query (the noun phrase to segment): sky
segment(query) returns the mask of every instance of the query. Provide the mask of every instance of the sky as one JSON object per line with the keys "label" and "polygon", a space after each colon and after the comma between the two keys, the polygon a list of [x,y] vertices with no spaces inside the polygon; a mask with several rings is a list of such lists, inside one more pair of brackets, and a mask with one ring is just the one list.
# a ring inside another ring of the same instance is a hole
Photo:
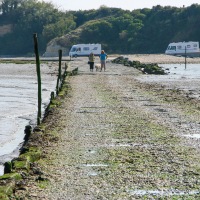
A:
{"label": "sky", "polygon": [[181,7],[185,6],[185,7],[189,6],[193,4],[199,4],[200,6],[200,1],[198,0],[42,0],[46,2],[51,2],[54,6],[60,10],[66,11],[73,10],[73,11],[78,10],[82,10],[97,9],[101,6],[103,5],[108,7],[112,7],[121,8],[125,10],[131,10],[145,8],[152,8],[152,7],[157,5],[166,6],[172,6]]}

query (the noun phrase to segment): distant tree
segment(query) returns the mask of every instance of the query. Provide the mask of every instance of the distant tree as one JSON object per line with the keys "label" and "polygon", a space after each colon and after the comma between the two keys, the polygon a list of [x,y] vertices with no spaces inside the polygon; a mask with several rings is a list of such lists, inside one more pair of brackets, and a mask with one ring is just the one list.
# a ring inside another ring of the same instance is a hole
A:
{"label": "distant tree", "polygon": [[[187,41],[189,40],[200,41],[200,28],[199,24],[200,18],[200,5],[194,4],[188,7],[182,7],[180,8],[168,6],[163,7],[159,5],[152,8],[137,9],[132,11],[102,6],[98,9],[84,10],[63,12],[54,7],[51,3],[47,3],[37,0],[2,0],[0,4],[0,25],[8,24],[12,24],[13,32],[0,37],[0,54],[25,54],[33,52],[33,33],[38,33],[40,52],[43,53],[45,51],[47,43],[52,39],[65,35],[69,33],[70,43],[80,42],[87,43],[101,43],[108,53],[159,53],[164,51],[169,42],[178,41]],[[58,44],[67,44],[61,42]],[[63,41],[63,36],[60,41]]]}
{"label": "distant tree", "polygon": [[[54,37],[60,36],[75,28],[75,24],[73,20],[73,16],[60,11],[53,6],[53,4],[49,3],[41,2],[33,0],[27,0],[20,3],[19,7],[15,9],[15,19],[12,21],[15,23],[14,26],[13,33],[3,38],[5,39],[10,38],[6,48],[11,48],[10,52],[13,52],[13,54],[25,54],[33,51],[33,41],[32,37],[33,33],[38,33],[39,44],[41,52],[44,52],[46,47],[47,42]],[[51,35],[46,34],[52,30]]]}
{"label": "distant tree", "polygon": [[106,42],[108,42],[111,35],[109,34],[112,29],[112,24],[108,22],[105,20],[95,20],[90,22],[89,22],[87,26],[83,29],[81,36],[82,40],[83,40],[88,43],[99,43],[101,41],[105,43]]}
{"label": "distant tree", "polygon": [[74,30],[76,26],[76,24],[73,19],[73,16],[65,18],[61,18],[60,20],[55,23],[45,25],[42,33],[43,37],[48,41],[56,37],[58,37],[66,34],[72,30]]}
{"label": "distant tree", "polygon": [[1,12],[3,15],[8,13],[12,11],[18,7],[20,5],[21,5],[22,2],[26,0],[2,0],[0,4],[0,8]]}

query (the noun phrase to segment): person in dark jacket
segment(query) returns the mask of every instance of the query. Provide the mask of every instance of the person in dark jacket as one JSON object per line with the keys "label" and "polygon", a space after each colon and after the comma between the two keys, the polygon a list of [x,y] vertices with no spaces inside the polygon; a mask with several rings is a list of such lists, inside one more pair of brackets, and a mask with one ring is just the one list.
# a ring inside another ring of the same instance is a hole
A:
{"label": "person in dark jacket", "polygon": [[90,71],[94,72],[93,71],[94,67],[94,63],[95,57],[93,53],[90,53],[89,58]]}

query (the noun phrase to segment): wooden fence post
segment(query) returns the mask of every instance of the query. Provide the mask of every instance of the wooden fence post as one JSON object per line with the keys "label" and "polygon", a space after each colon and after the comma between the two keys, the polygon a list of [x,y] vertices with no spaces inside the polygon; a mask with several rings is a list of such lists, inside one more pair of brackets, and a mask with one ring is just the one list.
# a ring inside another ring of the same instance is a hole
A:
{"label": "wooden fence post", "polygon": [[185,70],[186,68],[187,62],[186,49],[186,45],[185,47]]}
{"label": "wooden fence post", "polygon": [[34,49],[36,60],[36,69],[37,73],[38,87],[38,109],[37,122],[38,126],[40,124],[41,114],[41,106],[42,102],[41,87],[41,80],[40,65],[39,53],[38,49],[38,45],[37,34],[35,33],[33,34],[34,42]]}
{"label": "wooden fence post", "polygon": [[61,68],[62,54],[62,50],[59,50],[59,78],[61,82],[62,77],[61,73],[62,74]]}
{"label": "wooden fence post", "polygon": [[62,54],[62,50],[59,50],[58,54],[59,52],[59,65],[58,76],[57,81],[56,92],[58,96],[59,90],[60,87],[58,86],[60,85],[62,76],[61,75],[61,66]]}

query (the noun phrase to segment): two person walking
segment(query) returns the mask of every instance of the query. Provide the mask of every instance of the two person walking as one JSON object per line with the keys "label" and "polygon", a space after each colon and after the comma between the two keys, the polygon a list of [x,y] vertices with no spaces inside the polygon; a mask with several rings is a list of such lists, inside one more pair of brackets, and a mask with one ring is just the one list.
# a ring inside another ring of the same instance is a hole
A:
{"label": "two person walking", "polygon": [[[102,50],[100,56],[99,55],[100,59],[101,67],[101,72],[104,68],[104,72],[106,69],[106,63],[107,55],[104,50]],[[89,56],[90,71],[93,71],[94,67],[94,65],[95,57],[93,53],[92,52]]]}

